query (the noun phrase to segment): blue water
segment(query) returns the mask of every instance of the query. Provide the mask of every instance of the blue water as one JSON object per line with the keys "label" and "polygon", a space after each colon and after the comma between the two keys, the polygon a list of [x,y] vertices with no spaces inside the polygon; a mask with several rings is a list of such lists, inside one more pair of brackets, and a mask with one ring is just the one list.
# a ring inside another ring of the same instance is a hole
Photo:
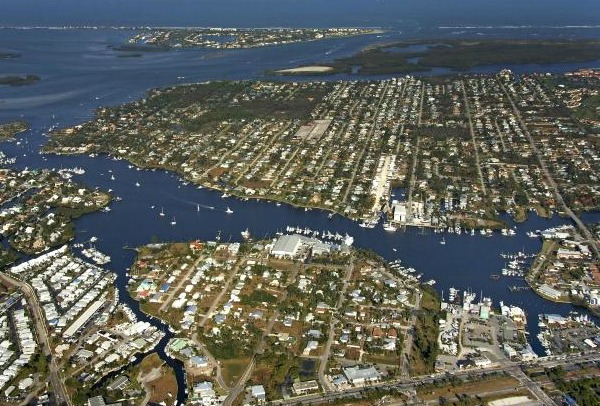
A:
{"label": "blue water", "polygon": [[542,27],[597,26],[600,13],[600,4],[595,0],[579,0],[575,3],[562,0],[517,0],[495,1],[467,0],[283,0],[179,0],[175,2],[166,0],[91,0],[87,1],[71,0],[58,0],[50,2],[41,2],[37,0],[1,0],[0,5],[0,25],[73,25],[204,26],[225,26],[248,27],[275,26],[313,27],[334,26],[368,26],[399,27],[421,36],[440,27],[452,27],[458,31],[471,28],[480,31],[490,31],[489,27],[503,27],[507,30],[525,26],[537,31]]}
{"label": "blue water", "polygon": [[[520,12],[513,17],[506,2],[496,5],[485,2],[444,2],[444,13],[440,8],[441,2],[354,1],[338,2],[256,0],[250,8],[247,1],[194,2],[187,0],[168,3],[171,13],[159,12],[167,1],[103,1],[77,2],[64,0],[50,3],[27,1],[16,3],[0,0],[0,25],[126,25],[174,25],[305,26],[374,25],[394,28],[382,36],[370,36],[236,51],[190,50],[146,53],[140,58],[122,58],[108,46],[119,44],[134,31],[110,29],[30,30],[0,29],[0,52],[13,51],[21,54],[20,58],[0,61],[0,74],[37,74],[43,79],[35,85],[23,87],[0,87],[0,122],[25,118],[33,129],[20,137],[21,143],[2,143],[0,147],[8,156],[17,156],[17,167],[54,168],[80,166],[87,170],[80,180],[90,186],[112,190],[124,200],[113,203],[111,213],[95,213],[76,220],[77,242],[98,236],[97,248],[112,255],[111,267],[118,275],[117,283],[122,298],[137,310],[137,305],[126,297],[124,273],[133,261],[134,253],[122,247],[143,245],[154,239],[169,241],[213,239],[219,232],[223,241],[240,239],[240,232],[248,227],[257,238],[268,237],[290,225],[352,234],[357,246],[374,250],[388,260],[399,259],[424,274],[423,279],[436,279],[438,291],[447,291],[448,287],[467,288],[493,298],[496,304],[501,300],[524,307],[529,315],[532,338],[537,332],[536,315],[541,312],[567,313],[573,307],[550,303],[530,292],[510,293],[507,286],[524,282],[511,279],[490,280],[490,274],[499,272],[505,261],[498,254],[524,250],[531,253],[540,249],[540,241],[527,238],[523,232],[569,222],[560,218],[545,220],[534,217],[518,226],[519,234],[514,238],[446,235],[446,246],[438,244],[442,236],[431,233],[423,235],[416,229],[390,234],[380,228],[365,229],[339,215],[329,220],[326,213],[265,202],[222,199],[219,193],[184,184],[172,173],[131,169],[126,162],[103,157],[67,157],[39,155],[38,150],[45,140],[43,134],[50,125],[70,126],[92,118],[94,109],[141,98],[149,88],[197,81],[227,79],[266,79],[264,71],[350,55],[370,44],[417,36],[430,37],[474,36],[479,32],[489,37],[527,37],[533,34],[575,37],[599,37],[600,28],[564,28],[568,25],[592,24],[590,11],[598,10],[597,2],[583,1],[578,9],[560,1],[520,3]],[[514,66],[516,72],[563,71],[596,64],[541,66]],[[184,377],[180,364],[173,364],[181,389]],[[492,66],[473,70],[477,72],[494,72],[502,67]],[[585,221],[599,221],[598,212],[585,215]],[[325,80],[357,78],[351,75],[339,75]],[[528,26],[520,28],[497,28],[507,24]],[[534,349],[541,353],[540,343],[533,339]],[[223,212],[228,205],[234,212],[231,216]],[[196,210],[198,204],[216,208]],[[158,216],[159,209],[164,207],[165,217]],[[173,217],[178,221],[176,227],[169,224]],[[280,80],[299,80],[310,79],[294,77]],[[552,28],[560,18],[561,28]],[[158,349],[163,357],[164,341]],[[437,69],[433,74],[448,73]],[[109,169],[116,178],[111,181]],[[181,390],[178,399],[185,399]]]}

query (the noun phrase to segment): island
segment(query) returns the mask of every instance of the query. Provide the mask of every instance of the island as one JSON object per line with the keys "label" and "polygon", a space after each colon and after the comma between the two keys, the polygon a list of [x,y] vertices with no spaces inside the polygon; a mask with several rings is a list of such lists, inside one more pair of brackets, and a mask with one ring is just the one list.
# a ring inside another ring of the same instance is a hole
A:
{"label": "island", "polygon": [[352,56],[337,59],[333,61],[322,61],[317,65],[330,70],[302,70],[303,67],[274,71],[270,73],[285,75],[295,75],[354,73],[359,75],[419,73],[432,70],[434,68],[446,68],[459,71],[475,67],[492,65],[501,66],[523,64],[550,64],[600,61],[600,41],[593,40],[445,40],[409,40],[370,46]]}
{"label": "island", "polygon": [[0,124],[0,142],[13,139],[16,134],[23,132],[29,129],[29,125],[25,122],[21,121],[17,121],[15,122]]}
{"label": "island", "polygon": [[29,74],[25,76],[12,75],[0,77],[0,85],[19,86],[29,85],[33,84],[37,82],[42,78],[36,75]]}
{"label": "island", "polygon": [[598,71],[586,75],[584,82],[577,76],[534,74],[517,77],[505,69],[494,75],[466,75],[431,78],[406,77],[372,81],[306,82],[276,82],[254,81],[212,82],[152,90],[143,100],[97,110],[94,121],[52,132],[43,151],[62,154],[109,154],[145,168],[160,168],[179,173],[188,181],[245,199],[254,198],[283,202],[306,208],[327,210],[360,221],[364,227],[374,227],[384,212],[386,230],[392,231],[405,226],[430,227],[438,231],[490,235],[496,230],[509,237],[516,232],[500,219],[504,211],[520,222],[533,210],[543,217],[560,212],[577,220],[576,212],[599,208],[600,196],[597,186],[600,161],[593,119],[582,120],[578,115],[581,105],[571,103],[576,94],[593,104],[600,86]]}
{"label": "island", "polygon": [[0,52],[0,60],[3,59],[14,59],[20,57],[21,55],[17,53],[11,52]]}
{"label": "island", "polygon": [[193,28],[185,29],[158,29],[142,32],[129,39],[125,45],[114,49],[119,50],[164,50],[174,48],[201,48],[224,49],[241,49],[293,43],[346,37],[360,35],[379,34],[384,32],[378,29],[366,28]]}

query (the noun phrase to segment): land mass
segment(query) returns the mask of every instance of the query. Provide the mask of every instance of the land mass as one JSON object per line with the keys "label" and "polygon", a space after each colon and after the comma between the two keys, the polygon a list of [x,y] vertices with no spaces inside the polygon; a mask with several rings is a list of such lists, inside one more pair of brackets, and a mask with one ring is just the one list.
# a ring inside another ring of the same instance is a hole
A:
{"label": "land mass", "polygon": [[[600,41],[594,40],[559,41],[555,40],[541,40],[537,41],[525,40],[419,40],[417,41],[405,41],[382,45],[371,46],[350,57],[337,59],[332,62],[323,61],[318,65],[332,68],[326,73],[356,73],[364,75],[397,73],[399,74],[425,72],[437,67],[459,70],[488,65],[547,64],[595,61],[600,59]],[[295,71],[285,70],[273,72],[277,74],[299,74]],[[315,72],[303,72],[304,75]]]}
{"label": "land mass", "polygon": [[[360,81],[284,83],[253,81],[203,83],[152,90],[144,100],[99,110],[94,121],[52,133],[44,151],[59,153],[102,153],[126,159],[141,167],[165,169],[179,173],[188,181],[244,198],[270,199],[303,207],[330,210],[374,227],[383,211],[387,216],[390,232],[397,226],[410,225],[457,231],[481,229],[487,234],[504,227],[499,212],[506,211],[522,222],[531,209],[543,215],[600,208],[600,193],[596,187],[600,152],[592,123],[577,118],[580,105],[572,103],[574,96],[583,101],[596,96],[600,87],[600,74],[593,70],[570,75],[531,75],[517,78],[508,70],[495,75],[459,76],[425,79],[406,77],[375,81]],[[403,187],[407,194],[390,203],[392,187]]]}
{"label": "land mass", "polygon": [[20,57],[20,54],[16,53],[8,52],[0,52],[0,59],[14,59]]}
{"label": "land mass", "polygon": [[123,50],[129,50],[131,46],[144,46],[146,51],[158,47],[159,49],[182,48],[198,48],[231,49],[252,48],[273,45],[278,45],[301,42],[370,34],[377,34],[383,32],[379,30],[366,28],[199,28],[197,29],[162,29],[143,32],[129,39]]}
{"label": "land mass", "polygon": [[40,76],[34,75],[29,74],[25,76],[11,75],[0,77],[0,85],[18,86],[29,85],[36,83],[40,80]]}
{"label": "land mass", "polygon": [[16,121],[18,122],[13,122],[4,124],[0,124],[0,142],[8,140],[13,139],[15,135],[28,129],[29,129],[29,125],[27,123],[20,121]]}

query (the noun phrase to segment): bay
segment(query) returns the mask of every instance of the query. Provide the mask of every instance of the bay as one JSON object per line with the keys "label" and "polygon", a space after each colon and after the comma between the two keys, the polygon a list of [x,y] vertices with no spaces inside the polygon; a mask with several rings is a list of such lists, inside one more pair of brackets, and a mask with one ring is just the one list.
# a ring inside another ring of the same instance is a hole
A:
{"label": "bay", "polygon": [[[213,80],[269,79],[265,71],[351,55],[369,44],[405,38],[419,25],[397,23],[397,28],[380,37],[370,36],[234,51],[191,50],[145,53],[139,58],[123,58],[109,46],[120,44],[135,31],[128,29],[0,29],[0,51],[18,52],[21,57],[0,62],[0,74],[37,74],[43,79],[34,85],[16,88],[0,87],[0,122],[24,119],[32,124],[32,130],[21,135],[19,141],[0,144],[3,153],[17,157],[16,168],[40,168],[83,167],[87,172],[79,179],[89,186],[110,189],[123,200],[112,204],[111,213],[95,213],[76,220],[77,242],[88,241],[92,235],[98,237],[97,247],[112,256],[111,269],[118,274],[117,284],[122,298],[137,311],[137,305],[127,298],[125,274],[134,257],[134,252],[123,247],[134,247],[154,241],[211,240],[219,233],[222,241],[240,241],[240,232],[248,228],[256,238],[270,238],[289,225],[349,234],[354,237],[356,246],[373,250],[388,260],[400,259],[423,275],[423,280],[435,279],[437,291],[446,292],[451,287],[466,289],[492,297],[496,306],[500,300],[523,307],[528,314],[529,328],[534,349],[541,354],[542,349],[537,339],[537,313],[565,313],[575,309],[568,305],[558,305],[542,299],[530,291],[511,293],[507,288],[513,284],[524,285],[523,281],[505,278],[495,281],[489,278],[505,265],[499,253],[524,251],[532,254],[541,247],[540,240],[525,237],[525,231],[548,228],[569,221],[558,217],[547,220],[531,216],[527,222],[517,225],[518,235],[512,238],[498,236],[492,237],[445,234],[446,245],[439,245],[440,235],[415,229],[390,234],[381,228],[366,229],[338,215],[329,220],[327,213],[260,201],[244,201],[221,197],[220,193],[184,184],[176,175],[162,171],[138,170],[124,162],[105,157],[39,155],[39,150],[45,141],[44,134],[50,126],[66,127],[91,119],[95,108],[108,105],[117,105],[144,97],[145,92],[151,88],[183,83]],[[513,66],[517,73],[552,70],[559,72],[597,64],[592,63],[543,66]],[[478,28],[489,36],[504,36],[508,28]],[[456,36],[454,28],[437,28],[436,35]],[[180,365],[173,363],[181,389],[183,383],[183,371]],[[352,75],[338,75],[318,80],[360,79]],[[475,69],[470,72],[494,72],[503,67],[492,66]],[[593,28],[576,28],[570,35],[589,34]],[[599,221],[598,212],[583,216],[588,221]],[[311,78],[295,77],[276,80],[311,80]],[[183,401],[185,396],[180,389],[178,400]],[[166,214],[163,218],[157,214],[162,208]],[[178,220],[175,226],[170,225],[173,216]],[[158,350],[164,357],[163,341]],[[224,213],[227,206],[233,210],[232,214]],[[525,33],[530,28],[520,28],[518,32]],[[332,26],[342,23],[334,18]]]}

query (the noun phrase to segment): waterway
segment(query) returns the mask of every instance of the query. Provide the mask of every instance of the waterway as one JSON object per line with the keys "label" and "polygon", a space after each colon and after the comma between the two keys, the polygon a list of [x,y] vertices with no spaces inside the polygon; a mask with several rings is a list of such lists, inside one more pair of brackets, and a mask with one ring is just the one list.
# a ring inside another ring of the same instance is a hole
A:
{"label": "waterway", "polygon": [[[248,228],[256,238],[269,237],[291,225],[354,235],[356,246],[373,250],[388,260],[400,259],[423,275],[423,280],[435,279],[437,290],[446,292],[452,286],[492,297],[496,304],[501,301],[523,307],[527,311],[533,347],[541,355],[542,349],[536,338],[538,313],[568,313],[573,307],[549,302],[528,291],[512,293],[507,288],[512,285],[524,285],[525,281],[508,278],[492,281],[489,275],[499,273],[505,262],[499,253],[524,251],[532,254],[540,248],[540,241],[526,237],[526,231],[551,227],[569,221],[558,217],[547,220],[531,216],[527,222],[516,225],[518,234],[514,237],[445,234],[446,245],[440,245],[441,235],[410,228],[404,232],[388,233],[381,228],[367,229],[337,215],[329,219],[326,212],[305,210],[263,201],[243,201],[231,198],[222,198],[220,193],[183,183],[176,175],[162,171],[139,170],[125,162],[105,157],[39,155],[39,150],[45,141],[44,134],[50,126],[66,127],[92,118],[94,109],[107,105],[116,105],[141,98],[148,89],[177,83],[225,79],[265,79],[265,71],[349,55],[369,44],[405,37],[400,29],[380,37],[370,36],[236,51],[186,50],[146,53],[140,58],[124,58],[108,47],[118,44],[131,35],[133,31],[112,29],[30,30],[1,29],[0,34],[0,50],[20,53],[20,58],[0,61],[0,76],[8,74],[37,74],[43,79],[31,87],[0,87],[0,123],[24,118],[33,129],[21,135],[19,141],[0,144],[0,149],[8,156],[17,156],[16,168],[40,168],[83,167],[86,173],[77,179],[90,186],[112,191],[123,200],[111,204],[112,212],[90,214],[76,221],[77,242],[88,241],[92,235],[98,237],[96,247],[113,258],[109,268],[118,273],[117,284],[121,298],[131,306],[141,319],[147,319],[127,295],[125,273],[133,261],[134,252],[123,247],[135,247],[154,241],[211,240],[219,233],[223,241],[239,241],[240,232]],[[513,67],[517,72],[550,71],[559,72],[596,64]],[[176,372],[179,385],[183,389],[184,375],[180,364],[169,360]],[[600,221],[598,212],[583,216],[586,221]],[[164,346],[170,336],[169,332],[157,349],[165,359]],[[326,80],[358,78],[352,75],[340,75]],[[492,66],[478,71],[490,72],[500,70],[500,66]],[[181,389],[177,397],[181,403],[186,399]],[[294,77],[277,80],[304,80],[309,78]],[[224,213],[227,206],[233,210],[232,214]],[[150,321],[159,328],[164,326],[154,320]],[[162,208],[166,216],[157,215]],[[177,225],[170,225],[174,217]]]}

